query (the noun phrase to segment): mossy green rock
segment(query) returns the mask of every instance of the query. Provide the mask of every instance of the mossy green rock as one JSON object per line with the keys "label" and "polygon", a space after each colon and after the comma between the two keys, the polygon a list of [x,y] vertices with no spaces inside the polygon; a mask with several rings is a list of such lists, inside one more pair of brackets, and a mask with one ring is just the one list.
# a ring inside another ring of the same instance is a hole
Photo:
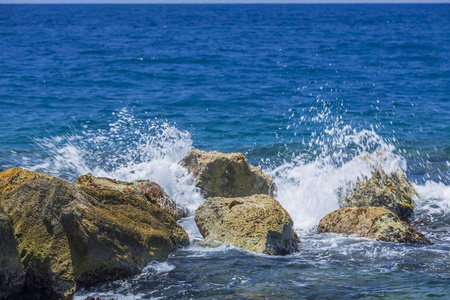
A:
{"label": "mossy green rock", "polygon": [[128,202],[132,199],[137,198],[140,202],[144,202],[148,201],[159,206],[164,211],[171,215],[176,220],[180,220],[180,219],[188,216],[188,209],[178,204],[168,196],[166,192],[157,183],[146,180],[142,180],[130,182],[121,181],[103,177],[95,177],[89,174],[78,177],[76,181],[76,186],[90,195],[104,203],[111,204]]}
{"label": "mossy green rock", "polygon": [[260,194],[247,197],[235,198],[225,198],[221,197],[209,198],[195,211],[195,220],[199,229],[205,240],[204,245],[212,244],[216,241],[229,245],[232,244],[243,249],[248,251],[273,255],[281,255],[295,252],[298,248],[298,238],[293,229],[293,221],[289,215],[276,200],[267,195]]}
{"label": "mossy green rock", "polygon": [[422,233],[417,231],[404,221],[401,220],[398,216],[387,209],[382,207],[367,207],[352,207],[340,209],[327,214],[320,222],[318,226],[318,233],[324,233],[328,232],[352,235],[374,239],[378,241],[403,243],[418,244],[432,244]]}
{"label": "mossy green rock", "polygon": [[180,245],[188,244],[188,236],[175,220],[158,206],[146,200],[131,196],[121,202],[117,198],[113,201],[100,201],[78,189],[73,184],[61,179],[44,177],[32,180],[15,189],[9,191],[0,197],[0,207],[11,219],[18,250],[26,275],[24,291],[45,294],[45,299],[71,299],[77,289],[105,281],[117,279],[136,274],[152,260],[165,260],[171,251]]}
{"label": "mossy green rock", "polygon": [[0,212],[0,299],[5,299],[9,297],[12,297],[20,292],[24,284],[25,276],[18,252],[16,243],[11,224],[10,218],[6,215]]}
{"label": "mossy green rock", "polygon": [[365,206],[384,207],[390,210],[399,216],[401,219],[406,221],[413,214],[413,197],[418,195],[414,188],[407,178],[405,173],[402,171],[395,172],[390,175],[386,174],[384,171],[378,170],[373,173],[371,178],[358,181],[355,188],[346,194],[348,195],[340,201],[340,207],[360,207]]}
{"label": "mossy green rock", "polygon": [[249,164],[247,158],[241,153],[222,153],[214,151],[209,152],[193,149],[181,160],[180,164],[192,172],[196,180],[196,184],[205,198],[214,197],[243,197],[258,194],[266,194],[273,197],[276,188],[275,184],[270,176],[262,172],[260,168]]}

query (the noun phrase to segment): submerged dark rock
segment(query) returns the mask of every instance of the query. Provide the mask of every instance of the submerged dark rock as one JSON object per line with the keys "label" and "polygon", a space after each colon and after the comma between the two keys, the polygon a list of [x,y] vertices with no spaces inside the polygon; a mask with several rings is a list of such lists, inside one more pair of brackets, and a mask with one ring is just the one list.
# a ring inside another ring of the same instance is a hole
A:
{"label": "submerged dark rock", "polygon": [[398,216],[387,209],[382,207],[352,207],[340,209],[327,214],[320,222],[318,226],[318,233],[324,233],[328,232],[365,237],[379,241],[416,244],[427,245],[431,243],[423,234],[417,231],[404,221],[401,220]]}
{"label": "submerged dark rock", "polygon": [[249,164],[247,158],[241,153],[222,153],[214,151],[209,152],[193,149],[180,162],[182,166],[186,167],[189,171],[193,173],[197,187],[201,189],[201,192],[205,198],[214,197],[244,197],[256,194],[266,194],[273,197],[276,190],[275,184],[270,176],[262,172],[260,168]]}
{"label": "submerged dark rock", "polygon": [[195,216],[195,220],[201,233],[205,239],[204,245],[217,245],[216,241],[228,244],[232,244],[248,251],[273,255],[281,255],[295,252],[298,248],[298,238],[293,229],[293,221],[289,215],[276,200],[266,195],[259,194],[247,197],[235,198],[225,198],[221,197],[209,198],[196,210]]}
{"label": "submerged dark rock", "polygon": [[418,195],[414,188],[407,178],[405,173],[402,171],[398,171],[389,175],[381,170],[377,170],[373,173],[371,178],[358,181],[355,188],[347,194],[347,196],[340,201],[340,207],[360,207],[364,206],[385,207],[399,216],[403,220],[408,220],[413,213],[414,206],[413,197]]}

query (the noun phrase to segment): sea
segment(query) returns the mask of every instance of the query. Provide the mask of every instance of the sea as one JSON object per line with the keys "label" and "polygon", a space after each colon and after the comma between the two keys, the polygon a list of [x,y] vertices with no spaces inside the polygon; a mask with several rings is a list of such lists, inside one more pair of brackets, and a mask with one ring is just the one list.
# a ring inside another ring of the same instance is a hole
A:
{"label": "sea", "polygon": [[[202,238],[193,219],[194,211],[204,200],[194,183],[192,175],[177,163],[194,147],[206,151],[240,152],[274,178],[278,189],[276,198],[290,214],[301,241],[299,252],[285,256],[269,256],[247,252],[235,247],[205,248],[194,243],[171,254],[167,261],[152,263],[138,276],[83,289],[74,298],[80,300],[90,296],[120,300],[129,299],[450,299],[450,4],[258,5],[0,5],[0,171],[15,166],[52,174],[72,181],[85,173],[125,180],[147,179],[159,183],[173,199],[189,208],[192,215],[180,221],[193,240]],[[418,192],[412,224],[435,244],[430,246],[416,246],[381,242],[335,234],[317,234],[316,227],[321,218],[339,207],[339,196],[359,179],[370,176],[374,168],[390,172],[403,169]]]}

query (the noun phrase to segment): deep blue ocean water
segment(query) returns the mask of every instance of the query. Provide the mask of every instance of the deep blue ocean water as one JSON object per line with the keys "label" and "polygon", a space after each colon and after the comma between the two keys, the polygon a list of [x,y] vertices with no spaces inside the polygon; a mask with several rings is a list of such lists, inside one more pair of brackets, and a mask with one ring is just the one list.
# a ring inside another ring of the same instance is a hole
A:
{"label": "deep blue ocean water", "polygon": [[[226,152],[239,151],[274,177],[278,187],[278,200],[289,212],[302,239],[301,251],[296,255],[278,258],[255,255],[231,248],[210,250],[195,246],[177,252],[165,263],[152,265],[140,276],[80,292],[80,299],[86,295],[113,296],[120,299],[183,298],[249,298],[254,299],[293,298],[380,298],[399,299],[449,298],[450,264],[450,5],[0,5],[0,170],[20,166],[53,174],[71,180],[87,172],[126,180],[149,179],[158,182],[177,200],[195,209],[203,200],[177,162],[192,147]],[[415,223],[436,245],[426,247],[395,245],[333,235],[317,235],[314,228],[320,218],[338,207],[338,191],[362,176],[368,176],[374,167],[388,170],[404,169],[421,196],[416,202]],[[192,238],[199,237],[192,219],[182,221]]]}

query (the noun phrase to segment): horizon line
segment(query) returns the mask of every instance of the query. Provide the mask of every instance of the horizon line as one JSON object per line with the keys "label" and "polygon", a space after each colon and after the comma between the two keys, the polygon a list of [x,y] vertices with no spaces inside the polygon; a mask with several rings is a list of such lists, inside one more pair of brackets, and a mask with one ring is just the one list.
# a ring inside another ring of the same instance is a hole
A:
{"label": "horizon line", "polygon": [[42,5],[53,4],[79,4],[83,5],[96,4],[173,4],[187,4],[191,5],[204,4],[216,4],[220,5],[237,4],[269,4],[273,5],[284,4],[361,4],[450,4],[450,0],[433,0],[429,1],[425,0],[362,0],[364,1],[356,0],[286,0],[282,1],[268,0],[233,0],[229,1],[225,0],[202,0],[198,1],[188,0],[133,0],[129,1],[123,0],[94,0],[90,1],[74,0],[21,0],[0,0],[0,4],[38,4]]}
{"label": "horizon line", "polygon": [[9,5],[263,5],[284,5],[288,4],[293,5],[341,5],[345,4],[360,5],[365,5],[370,4],[374,5],[391,4],[401,5],[416,4],[450,4],[450,0],[442,1],[431,1],[426,1],[408,2],[397,2],[393,1],[379,2],[360,2],[344,1],[334,2],[330,1],[324,2],[164,2],[115,2],[42,2],[6,2],[0,1],[0,5],[8,4]]}

